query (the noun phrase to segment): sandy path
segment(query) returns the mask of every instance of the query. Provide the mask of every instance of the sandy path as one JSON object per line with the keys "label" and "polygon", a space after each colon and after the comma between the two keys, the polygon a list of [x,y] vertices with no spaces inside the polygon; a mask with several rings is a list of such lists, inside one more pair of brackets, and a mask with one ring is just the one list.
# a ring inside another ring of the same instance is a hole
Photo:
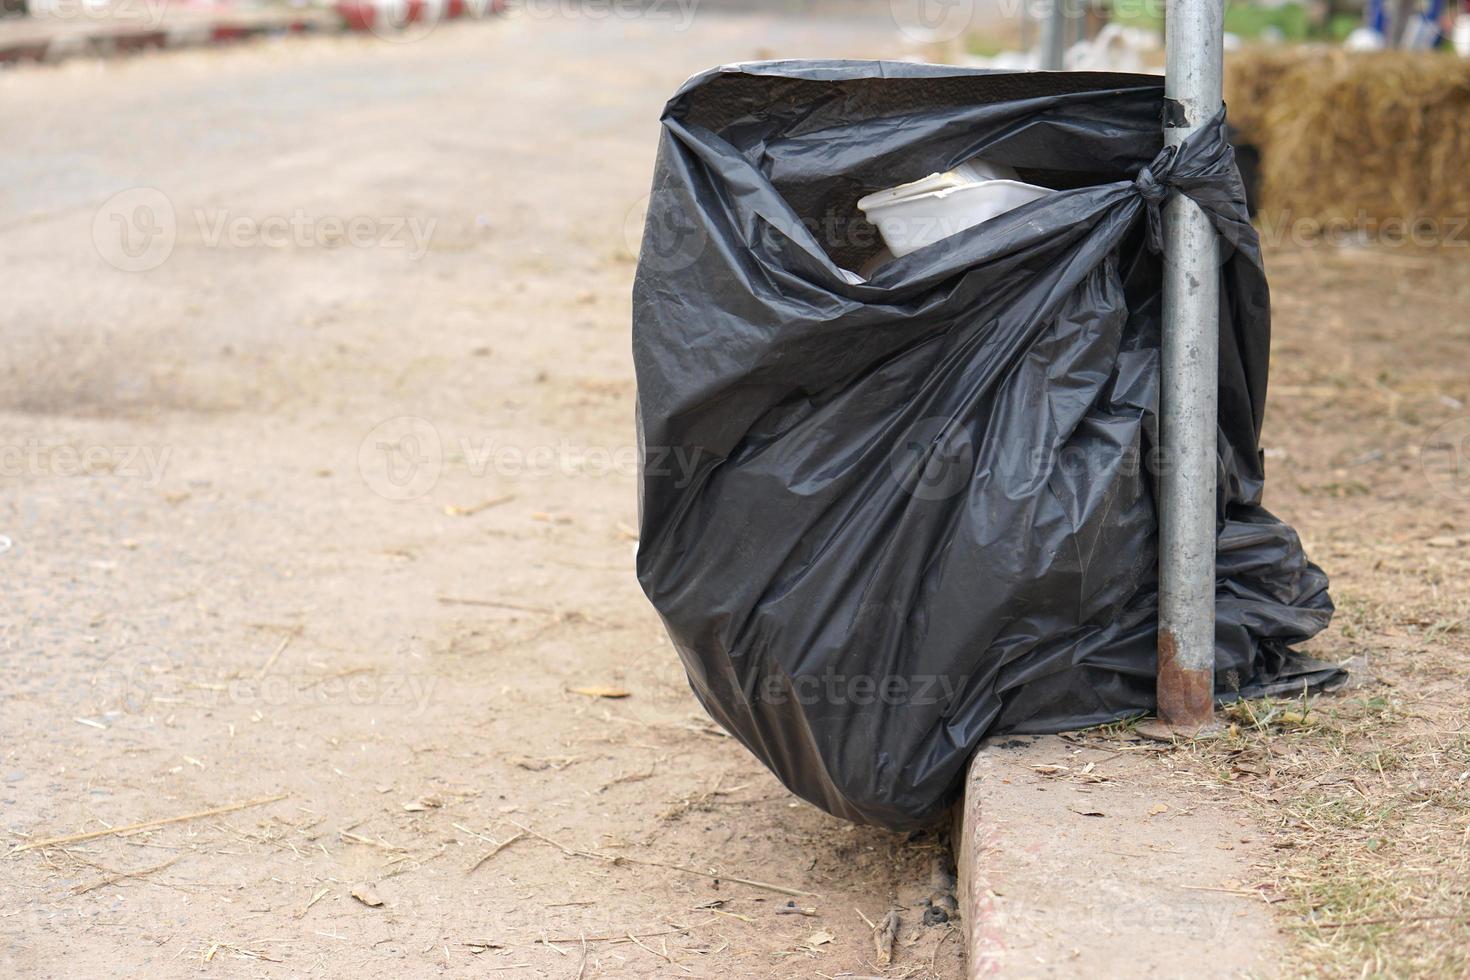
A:
{"label": "sandy path", "polygon": [[[88,831],[286,793],[285,800],[132,835],[13,855],[0,879],[0,965],[25,976],[407,976],[507,969],[506,976],[805,976],[873,972],[865,916],[922,900],[935,843],[849,827],[799,803],[699,714],[673,654],[631,576],[634,505],[628,317],[632,258],[625,227],[647,183],[661,100],[689,73],[708,64],[763,56],[891,53],[892,25],[815,26],[755,17],[705,20],[678,37],[650,22],[525,20],[444,28],[415,45],[322,39],[13,73],[0,80],[9,148],[3,168],[8,354],[0,387],[4,555],[3,828],[15,836]],[[958,975],[958,940],[907,913],[893,975]],[[816,917],[776,913],[788,895],[666,868],[567,855],[531,831],[571,849],[695,867],[805,891]],[[140,202],[171,216],[172,249],[156,264],[152,236],[124,254],[111,214],[134,220]],[[412,445],[379,424],[405,415],[426,420]],[[587,684],[623,688],[632,696],[612,701],[569,692]],[[355,883],[371,883],[384,904],[372,909],[349,896]],[[466,869],[517,832],[523,836],[471,873]]]}

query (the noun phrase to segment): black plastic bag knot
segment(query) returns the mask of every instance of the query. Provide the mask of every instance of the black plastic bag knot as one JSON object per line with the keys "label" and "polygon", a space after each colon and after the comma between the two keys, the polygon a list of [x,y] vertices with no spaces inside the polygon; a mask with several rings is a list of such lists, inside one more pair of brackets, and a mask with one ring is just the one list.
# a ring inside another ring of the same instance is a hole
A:
{"label": "black plastic bag knot", "polygon": [[1134,186],[1145,202],[1147,217],[1147,239],[1149,248],[1156,253],[1162,251],[1162,221],[1161,208],[1168,195],[1170,178],[1177,153],[1175,145],[1164,148],[1149,164],[1142,167],[1134,181]]}

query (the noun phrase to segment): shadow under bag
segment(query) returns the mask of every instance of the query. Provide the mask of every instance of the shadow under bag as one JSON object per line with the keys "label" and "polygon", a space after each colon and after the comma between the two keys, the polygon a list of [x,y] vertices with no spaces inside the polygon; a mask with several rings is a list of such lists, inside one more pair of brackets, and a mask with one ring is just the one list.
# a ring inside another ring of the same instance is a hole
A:
{"label": "shadow under bag", "polygon": [[[954,800],[967,760],[986,735],[1074,730],[1153,709],[1157,599],[1157,448],[1162,275],[1160,208],[1173,188],[1205,209],[1221,238],[1216,688],[1221,698],[1292,692],[1338,679],[1340,671],[1287,649],[1324,629],[1332,613],[1325,574],[1305,557],[1296,533],[1260,506],[1264,476],[1258,442],[1266,394],[1270,297],[1222,114],[1176,152],[1161,147],[1162,79],[1099,73],[994,73],[936,66],[842,61],[757,63],[716,69],[691,79],[667,104],[634,292],[633,335],[641,460],[638,578],[668,629],[703,707],[800,796],[842,818],[904,830],[931,822]],[[878,262],[882,241],[855,205],[864,195],[978,158],[1007,166],[1051,194],[895,260]]]}

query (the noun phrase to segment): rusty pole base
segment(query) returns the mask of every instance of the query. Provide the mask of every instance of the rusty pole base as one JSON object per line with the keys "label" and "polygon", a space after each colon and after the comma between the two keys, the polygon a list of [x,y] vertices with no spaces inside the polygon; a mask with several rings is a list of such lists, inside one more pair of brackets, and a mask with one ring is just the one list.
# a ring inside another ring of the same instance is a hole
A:
{"label": "rusty pole base", "polygon": [[[1158,718],[1139,726],[1137,730],[1146,737],[1168,740],[1178,737],[1191,738],[1219,728],[1214,712],[1214,646],[1212,636],[1208,642],[1198,636],[1190,647],[1182,650],[1176,633],[1161,624],[1157,638],[1157,690]],[[1209,630],[1213,635],[1213,615]]]}
{"label": "rusty pole base", "polygon": [[1135,726],[1134,731],[1139,735],[1151,740],[1167,742],[1185,741],[1217,734],[1223,729],[1218,720],[1213,717],[1206,722],[1197,724],[1179,724],[1170,722],[1160,718],[1149,718]]}

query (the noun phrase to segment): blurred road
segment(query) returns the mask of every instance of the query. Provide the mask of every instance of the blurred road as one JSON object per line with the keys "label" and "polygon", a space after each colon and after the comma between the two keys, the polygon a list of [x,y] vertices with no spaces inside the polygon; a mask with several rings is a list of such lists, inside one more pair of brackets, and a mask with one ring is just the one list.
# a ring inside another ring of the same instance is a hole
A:
{"label": "blurred road", "polygon": [[[688,74],[716,63],[776,56],[891,56],[906,49],[890,17],[816,21],[701,15],[687,32],[671,20],[522,15],[491,23],[446,25],[408,44],[363,37],[317,38],[0,74],[8,151],[0,167],[0,248],[7,273],[6,346],[0,390],[0,634],[9,696],[0,715],[2,825],[15,843],[251,803],[230,813],[13,856],[0,880],[0,972],[22,976],[199,975],[396,977],[517,968],[516,976],[803,976],[874,972],[867,917],[922,901],[936,844],[846,826],[795,800],[699,712],[672,651],[633,581],[634,464],[628,294],[661,103]],[[958,976],[959,940],[907,912],[894,968],[910,976]],[[776,914],[792,898],[818,915]]]}

